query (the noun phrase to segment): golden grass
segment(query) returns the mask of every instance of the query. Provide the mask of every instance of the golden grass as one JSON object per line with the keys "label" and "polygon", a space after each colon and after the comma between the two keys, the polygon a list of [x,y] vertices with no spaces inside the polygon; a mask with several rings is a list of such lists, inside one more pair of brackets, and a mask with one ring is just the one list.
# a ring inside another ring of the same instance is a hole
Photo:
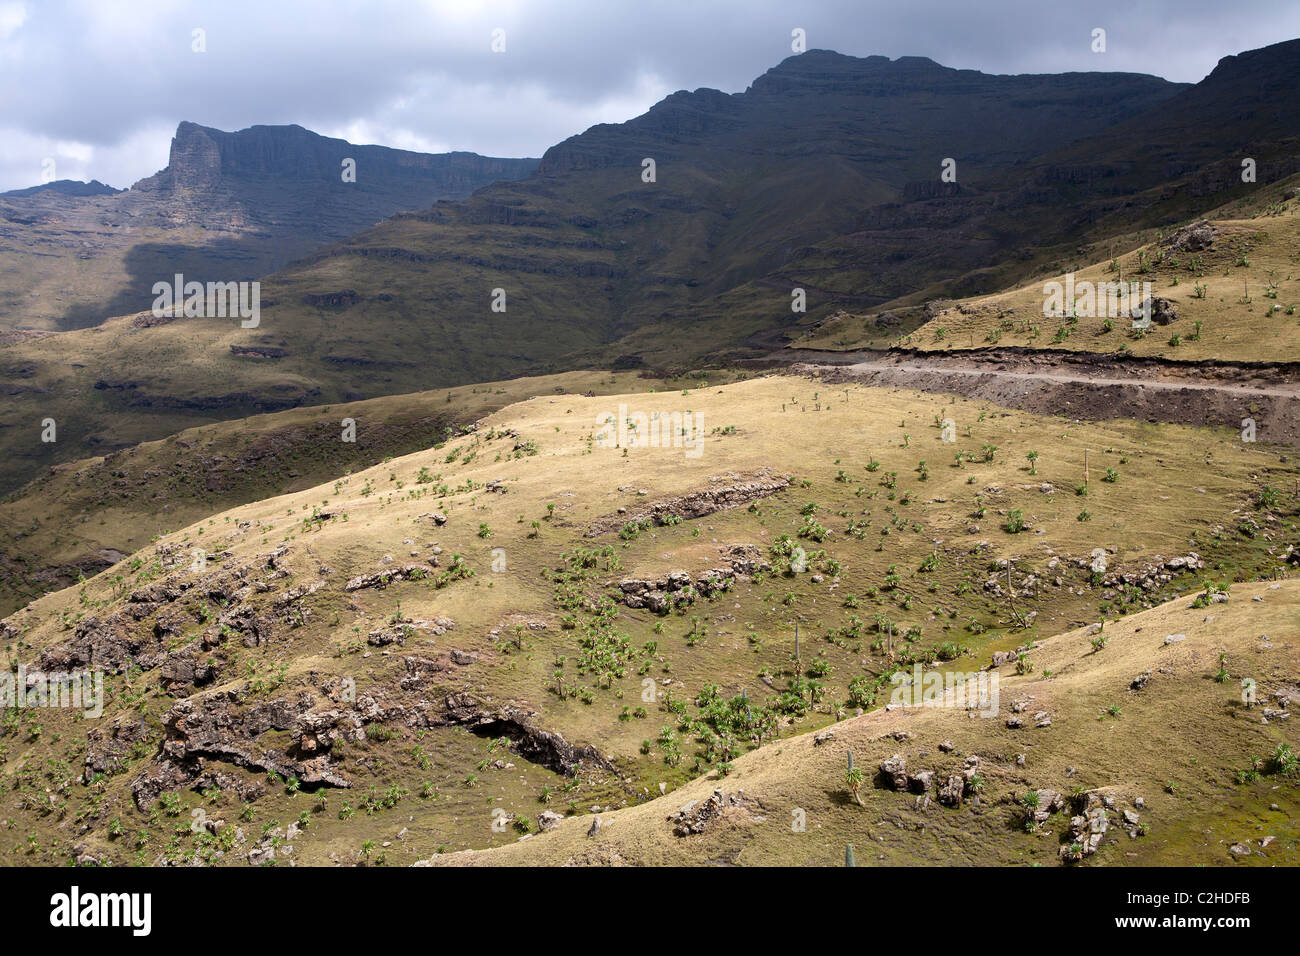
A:
{"label": "golden grass", "polygon": [[[1154,325],[1144,334],[1134,333],[1129,316],[1107,316],[1105,304],[1071,322],[1072,303],[1065,303],[1065,317],[1044,315],[1048,282],[1066,283],[1066,273],[1037,279],[1004,292],[950,302],[917,330],[894,340],[894,344],[930,351],[952,352],[996,346],[1128,354],[1189,361],[1209,360],[1263,363],[1300,361],[1300,210],[1300,201],[1292,200],[1281,214],[1256,218],[1211,220],[1219,233],[1212,251],[1172,253],[1163,249],[1159,240],[1136,247],[1110,261],[1094,262],[1073,270],[1079,309],[1084,308],[1082,283],[1149,282],[1151,294],[1173,302],[1179,318],[1167,325]],[[879,347],[879,331],[866,316],[846,316],[830,321],[797,344],[802,348],[843,349]]]}
{"label": "golden grass", "polygon": [[[871,629],[877,614],[922,631],[913,653],[947,642],[962,645],[953,667],[972,669],[995,650],[1051,635],[1141,606],[1091,584],[1071,560],[1105,547],[1113,569],[1198,550],[1208,566],[1145,595],[1148,602],[1197,590],[1201,577],[1242,580],[1279,573],[1285,545],[1297,539],[1296,462],[1220,431],[1119,421],[1094,424],[1008,411],[989,404],[900,390],[841,387],[784,375],[714,386],[628,395],[538,395],[491,413],[474,433],[357,472],[338,481],[241,505],[165,535],[158,544],[217,554],[220,563],[261,565],[260,556],[287,543],[293,576],[273,589],[324,579],[306,623],[255,649],[226,646],[210,656],[222,671],[216,689],[248,690],[248,672],[285,670],[282,696],[324,675],[352,676],[361,692],[392,687],[402,672],[401,656],[461,649],[479,653],[479,663],[441,676],[439,693],[468,690],[535,711],[538,724],[610,755],[618,775],[584,775],[568,793],[553,785],[552,808],[567,812],[635,805],[692,780],[698,746],[686,739],[681,766],[669,766],[657,742],[643,755],[640,744],[676,722],[661,696],[644,718],[620,719],[621,710],[641,703],[638,666],[686,706],[709,683],[762,704],[775,700],[791,676],[792,630],[800,625],[805,664],[818,657],[828,665],[823,701],[783,734],[825,726],[841,714],[850,680],[886,666]],[[413,762],[420,734],[398,725],[396,739],[369,743],[342,763],[356,787],[335,795],[299,842],[300,859],[356,861],[362,840],[386,838],[418,818],[392,859],[413,860],[446,849],[492,846],[514,838],[489,829],[492,808],[533,818],[546,774],[478,770],[484,745],[454,731],[437,781]],[[667,618],[622,608],[615,623],[633,650],[627,675],[608,686],[575,670],[582,630],[563,629],[550,576],[571,549],[612,545],[621,567],[594,573],[583,586],[590,596],[611,592],[620,576],[714,567],[729,544],[753,544],[765,551],[788,534],[816,556],[813,575],[768,576]],[[1048,731],[1006,731],[985,720],[963,751],[1006,754],[1019,739],[1064,742],[1036,785],[1066,787],[1055,763],[1072,760],[1090,786],[1117,782],[1119,756],[1088,752],[1122,722],[1090,722],[1123,688],[1058,682],[1111,662],[1133,669],[1117,630],[1113,646],[1086,663],[1035,651],[1038,682],[1046,668],[1062,672],[1041,687],[1064,717]],[[84,811],[95,821],[85,841],[115,859],[194,853],[190,843],[168,850],[162,829],[130,804],[129,782],[150,758],[142,754],[96,798],[77,782],[60,791],[61,816],[18,810],[16,833],[36,832],[38,850],[13,842],[12,862],[64,862],[69,845],[59,820]],[[633,540],[584,537],[593,520],[763,469],[795,477],[791,489],[741,509],[640,532]],[[129,591],[156,559],[148,548],[85,584],[44,596],[6,620],[23,635],[7,657],[29,663],[38,650],[68,639],[74,620],[122,606],[115,578]],[[789,807],[771,797],[771,849],[755,849],[744,862],[835,862],[863,811],[838,804],[836,777],[812,774],[793,793],[810,808],[808,833],[787,837]],[[8,735],[1,782],[23,794],[53,785],[49,760],[79,766],[86,727],[53,712],[40,715],[44,733]],[[1055,849],[1019,833],[990,848],[984,836],[930,841],[907,828],[882,831],[882,852],[894,859],[1045,860]],[[698,458],[681,448],[601,448],[593,436],[624,403],[627,415],[693,412],[703,431]],[[443,570],[457,552],[477,574],[438,590],[421,580],[345,594],[346,578],[429,555],[438,546]],[[365,635],[399,611],[408,618],[451,617],[456,629],[385,655],[364,645]],[[369,788],[448,786],[462,787],[446,799],[405,798],[398,809],[347,821],[335,819],[341,800],[357,801]],[[1035,595],[1018,598],[1019,612],[1037,611],[1032,628],[1016,631],[1008,603],[984,588],[998,560],[1041,577]],[[1210,611],[1232,626],[1205,625],[1205,640],[1230,641],[1232,659],[1245,652],[1236,614],[1274,614],[1278,597],[1256,606],[1239,584],[1230,603]],[[806,748],[803,739],[770,743],[736,762],[734,786]],[[294,819],[309,801],[272,790],[252,810],[256,825]],[[674,838],[644,837],[646,850],[618,849],[620,857],[648,862],[696,859]],[[142,713],[153,726],[171,703],[148,673],[132,679]],[[114,813],[144,842],[137,852],[107,838],[103,830]],[[585,685],[591,702],[550,692],[558,657],[570,686]],[[809,502],[829,535],[820,543],[797,537]],[[890,714],[845,724],[847,736],[916,717]],[[1196,812],[1211,812],[1222,792],[1209,782],[1192,797]],[[115,677],[107,720],[126,711],[130,690]],[[1265,484],[1282,490],[1271,518],[1254,506]],[[1215,757],[1226,767],[1245,761],[1243,735]],[[547,623],[511,648],[513,625],[525,619]],[[1074,495],[1088,448],[1093,478],[1086,498]],[[1262,529],[1251,539],[1236,529],[1243,516],[1258,515]],[[1018,535],[1002,528],[1017,508],[1031,527]],[[635,821],[664,815],[661,802],[628,812]],[[942,442],[936,418],[955,421],[957,442]],[[997,446],[991,461],[953,461],[956,450],[981,458],[984,445]],[[866,629],[855,638],[834,638],[857,615]],[[995,786],[1021,786],[1012,769],[995,771]],[[227,822],[241,809],[227,794],[217,804]],[[1154,802],[1149,782],[1169,764],[1136,778]],[[449,515],[444,527],[420,517],[436,509]],[[846,533],[850,522],[869,522],[862,538]],[[939,567],[923,572],[921,560],[937,551]],[[184,793],[181,807],[199,806],[198,794]],[[832,748],[823,755],[828,768],[843,758]],[[694,616],[708,633],[691,641]],[[1025,453],[1040,452],[1033,476]],[[205,629],[198,619],[182,645]],[[891,565],[899,586],[884,585]],[[315,523],[315,508],[335,516]]]}

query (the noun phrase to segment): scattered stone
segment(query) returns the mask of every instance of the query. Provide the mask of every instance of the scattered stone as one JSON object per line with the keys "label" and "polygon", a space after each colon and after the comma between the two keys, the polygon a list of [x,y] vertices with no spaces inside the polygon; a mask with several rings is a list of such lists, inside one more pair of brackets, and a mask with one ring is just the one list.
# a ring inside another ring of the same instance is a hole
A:
{"label": "scattered stone", "polygon": [[755,546],[737,545],[723,551],[730,559],[730,565],[711,568],[694,575],[684,570],[673,571],[654,579],[625,578],[619,582],[615,598],[628,607],[633,609],[646,608],[657,614],[666,614],[673,609],[694,604],[698,595],[707,598],[730,590],[734,583],[757,572],[771,570],[769,564]]}
{"label": "scattered stone", "polygon": [[382,570],[352,578],[345,585],[345,591],[353,591],[371,588],[382,589],[395,580],[420,580],[430,576],[434,573],[433,567],[426,564],[407,564],[387,567]]}
{"label": "scattered stone", "polygon": [[[585,533],[588,538],[620,529],[628,520],[638,522],[649,521],[658,526],[676,518],[690,520],[742,506],[777,493],[789,486],[789,478],[774,475],[767,469],[761,469],[758,473],[745,477],[736,475],[716,476],[709,480],[716,486],[656,502],[648,507],[628,515],[605,516],[596,520]],[[643,496],[649,493],[639,489],[638,495]]]}
{"label": "scattered stone", "polygon": [[1083,814],[1075,816],[1071,819],[1068,840],[1061,846],[1060,856],[1067,861],[1076,861],[1093,854],[1101,842],[1109,823],[1105,808],[1095,807]]}

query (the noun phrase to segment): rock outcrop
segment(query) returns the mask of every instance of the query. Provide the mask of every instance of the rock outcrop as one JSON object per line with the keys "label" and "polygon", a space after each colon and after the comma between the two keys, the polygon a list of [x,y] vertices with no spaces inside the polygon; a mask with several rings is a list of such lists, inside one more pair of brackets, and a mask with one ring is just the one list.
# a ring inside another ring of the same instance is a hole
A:
{"label": "rock outcrop", "polygon": [[747,478],[732,476],[710,478],[711,487],[658,501],[638,510],[624,514],[605,515],[595,521],[586,532],[586,537],[595,537],[618,529],[629,523],[648,523],[652,525],[662,525],[670,521],[694,519],[742,506],[777,493],[789,486],[789,478],[775,475],[765,470]]}
{"label": "rock outcrop", "polygon": [[572,776],[581,768],[613,770],[612,764],[592,746],[574,746],[558,733],[542,729],[535,724],[536,714],[508,704],[494,706],[468,693],[447,696],[442,722],[464,727],[476,733],[494,737],[504,736],[510,739],[513,750],[523,757],[559,773]]}
{"label": "rock outcrop", "polygon": [[667,614],[671,609],[692,605],[698,596],[709,597],[729,590],[737,580],[744,580],[760,571],[770,570],[771,566],[756,547],[748,545],[737,545],[719,550],[730,560],[728,564],[693,574],[683,570],[673,571],[655,578],[624,578],[619,582],[616,599],[629,608],[646,608],[658,614]]}

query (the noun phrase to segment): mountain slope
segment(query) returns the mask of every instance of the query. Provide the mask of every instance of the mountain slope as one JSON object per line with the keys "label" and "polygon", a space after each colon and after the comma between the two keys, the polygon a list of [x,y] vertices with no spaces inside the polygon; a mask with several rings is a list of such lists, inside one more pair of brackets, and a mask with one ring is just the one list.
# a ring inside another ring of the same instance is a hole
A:
{"label": "mountain slope", "polygon": [[[537,166],[533,159],[497,159],[464,152],[430,155],[323,137],[297,126],[256,126],[232,134],[182,121],[173,139],[168,167],[123,191],[92,188],[98,184],[53,185],[0,194],[0,328],[60,329],[93,325],[107,317],[145,309],[153,301],[152,284],[179,272],[199,281],[251,280],[401,210],[421,208],[441,199],[463,198],[492,181],[525,177]],[[355,160],[355,182],[343,182],[343,160]]]}
{"label": "mountain slope", "polygon": [[[787,739],[888,703],[894,670],[969,671],[1022,645],[1035,671],[1007,678],[1003,707],[1027,689],[1055,719],[1048,729],[966,717],[905,743],[910,765],[945,769],[930,733],[988,761],[990,802],[1027,782],[1066,791],[1065,765],[1077,766],[1079,785],[1130,784],[1152,804],[1153,840],[1176,830],[1176,811],[1211,814],[1254,755],[1295,733],[1289,722],[1213,724],[1235,689],[1215,681],[1212,642],[1222,641],[1230,675],[1257,676],[1262,692],[1294,677],[1294,588],[1273,592],[1266,581],[1294,568],[1300,525],[1295,456],[1215,430],[1124,421],[1081,423],[912,391],[842,386],[787,375],[626,395],[541,394],[493,412],[468,433],[319,485],[244,504],[163,535],[82,584],[43,596],[0,622],[5,673],[104,668],[104,715],[84,719],[65,708],[11,708],[0,723],[0,782],[10,799],[7,861],[30,864],[82,862],[415,862],[440,852],[501,846],[559,816],[637,806],[709,774],[751,773],[807,746]],[[1125,698],[1123,686],[1157,659],[1126,615],[1200,593],[1205,606],[1168,623],[1187,635],[1151,677],[1152,703]],[[822,814],[859,812],[842,792],[842,756],[832,750],[792,794],[843,854],[839,825]],[[987,849],[970,840],[969,858],[1053,858],[1055,846],[1005,829]],[[1089,658],[1080,634],[1058,655],[1050,636],[1102,620],[1111,643]],[[1168,694],[1187,696],[1188,737],[1151,730]],[[1169,742],[1162,762],[1131,759],[1127,719],[1143,741]],[[1251,812],[1295,800],[1254,782]],[[1199,770],[1183,759],[1206,728],[1215,734]],[[1167,779],[1187,796],[1175,805],[1149,788]],[[774,799],[768,817],[784,833],[791,807]],[[1090,450],[1094,481],[1079,495],[1085,450]],[[809,844],[791,858],[826,859],[827,847]],[[889,794],[888,813],[905,813],[913,798]],[[1200,850],[1179,843],[1170,857],[1194,862]],[[954,420],[958,441],[944,442],[938,422]],[[189,829],[196,810],[212,827]],[[1115,702],[1124,714],[1096,721]],[[431,418],[446,402],[428,395]]]}
{"label": "mountain slope", "polygon": [[[1080,629],[1043,640],[1032,654],[1037,672],[1021,676],[1008,666],[997,668],[1003,710],[996,719],[978,719],[955,707],[883,709],[837,723],[823,744],[810,732],[741,756],[725,779],[710,775],[650,803],[602,814],[595,834],[590,815],[573,815],[547,833],[495,848],[431,857],[424,864],[453,866],[674,865],[842,866],[850,843],[858,866],[1060,866],[1073,815],[1092,805],[1105,809],[1107,830],[1086,865],[1137,866],[1299,865],[1300,861],[1300,785],[1269,766],[1278,746],[1300,747],[1295,721],[1262,716],[1281,713],[1275,694],[1296,698],[1300,643],[1300,581],[1234,587],[1232,600],[1209,617],[1184,598],[1106,625],[1106,648],[1096,651],[1092,629]],[[979,764],[959,807],[942,805],[935,793],[895,792],[877,768],[901,754],[913,782],[928,772],[942,782]],[[734,801],[692,834],[676,834],[681,807],[705,808],[717,790]],[[1028,702],[1026,713],[1049,712],[1050,727],[1010,730],[1004,721],[1015,701]],[[1061,807],[1040,799],[1044,820],[1027,833],[1025,795],[1047,790],[1062,798]],[[844,780],[849,750],[865,774],[861,807],[853,801]],[[1241,676],[1255,676],[1259,704],[1249,710],[1241,700]],[[1226,655],[1232,676],[1221,684],[1208,678],[1222,668],[1219,655]],[[1245,784],[1235,780],[1258,760],[1261,773]],[[1143,674],[1148,682],[1139,690],[1130,685]]]}
{"label": "mountain slope", "polygon": [[[452,391],[391,396],[330,406],[300,408],[189,428],[165,439],[137,444],[99,457],[62,464],[0,500],[0,616],[44,593],[66,587],[111,565],[155,536],[242,504],[337,479],[354,470],[440,442],[494,410],[538,394],[635,392],[673,386],[671,382],[637,375],[588,371],[475,385]],[[345,418],[356,424],[355,442],[339,442]]]}
{"label": "mountain slope", "polygon": [[[98,453],[94,442],[140,440],[174,432],[176,410],[221,417],[579,367],[688,367],[711,355],[722,362],[762,354],[839,308],[859,313],[902,296],[987,293],[1136,228],[1134,222],[1223,204],[1238,188],[1197,192],[1192,182],[1208,168],[1204,148],[1189,148],[1180,179],[1168,179],[1168,155],[1149,159],[1139,136],[1116,138],[1145,191],[1116,196],[1109,178],[1080,179],[1065,164],[1032,165],[1059,143],[1107,141],[1118,124],[1155,116],[1177,95],[1181,114],[1220,116],[1243,76],[1300,75],[1300,44],[1283,44],[1240,59],[1226,93],[1220,78],[1190,88],[1126,73],[1003,77],[949,69],[919,58],[853,58],[818,50],[783,61],[741,94],[677,93],[628,124],[599,126],[550,149],[532,178],[487,187],[470,199],[396,216],[265,278],[259,329],[220,319],[118,319],[95,330],[0,346],[0,365],[14,381],[2,441],[11,450],[0,469],[23,481],[46,464]],[[1205,128],[1202,136],[1289,137],[1292,105],[1284,99],[1271,111],[1257,109],[1248,122]],[[60,445],[37,444],[31,425],[50,415],[62,424]],[[957,182],[938,179],[944,158],[957,160]],[[806,290],[807,313],[791,313],[793,289]],[[642,181],[646,158],[656,160],[654,182]],[[115,425],[130,410],[129,432]],[[1220,140],[1224,154],[1242,144]]]}
{"label": "mountain slope", "polygon": [[[1067,272],[1042,275],[1027,283],[992,294],[930,303],[923,309],[886,309],[877,313],[835,316],[793,343],[798,348],[848,350],[894,344],[932,352],[966,351],[992,347],[1060,350],[1158,358],[1188,362],[1237,362],[1247,364],[1300,363],[1300,176],[1295,176],[1211,212],[1211,217],[1171,229],[1148,231],[1088,252],[1105,252],[1105,258],[1089,262],[1080,256]],[[1136,308],[1147,294],[1163,303],[1149,328],[1135,330],[1128,299],[1107,300],[1106,285],[1138,283],[1140,292],[1130,305]],[[917,318],[899,335],[903,315],[910,312]]]}
{"label": "mountain slope", "polygon": [[70,196],[85,196],[112,195],[122,191],[106,185],[96,180],[85,182],[70,180],[58,180],[31,187],[0,192],[0,198],[32,196],[47,192]]}
{"label": "mountain slope", "polygon": [[[301,290],[334,285],[388,298],[382,306],[403,339],[421,330],[439,337],[468,316],[484,322],[491,288],[515,293],[506,325],[530,339],[535,360],[544,362],[568,352],[602,347],[647,324],[675,318],[691,324],[711,300],[751,280],[765,284],[764,325],[789,322],[792,285],[784,276],[806,246],[855,231],[868,211],[937,184],[943,157],[961,156],[962,182],[974,189],[996,170],[1034,153],[1042,142],[1100,131],[1117,117],[1139,113],[1182,88],[1154,78],[1130,75],[1002,77],[949,69],[922,58],[855,58],[814,50],[780,63],[739,95],[707,90],[674,93],[645,114],[624,124],[598,126],[548,149],[534,179],[492,189],[464,205],[443,205],[362,234],[269,282],[284,309],[275,319],[289,329],[302,320]],[[811,312],[823,311],[836,293],[862,297],[862,291],[828,285],[832,295],[820,295],[818,277],[809,276]],[[488,343],[470,361],[500,362],[492,324],[486,320]],[[879,281],[909,283],[914,263],[899,263]],[[655,182],[642,181],[645,159],[655,161]],[[734,339],[737,330],[724,319],[720,330]],[[688,355],[695,344],[687,339],[678,349]],[[385,267],[388,254],[398,258],[397,269]],[[404,254],[419,265],[401,269]]]}
{"label": "mountain slope", "polygon": [[[1139,113],[1182,89],[1157,78],[1128,75],[999,77],[948,69],[922,59],[855,58],[815,51],[783,61],[741,94],[678,93],[629,123],[596,127],[551,149],[529,180],[495,185],[469,200],[397,216],[263,280],[261,327],[247,331],[226,320],[190,319],[168,323],[134,316],[45,340],[26,338],[0,348],[0,367],[11,384],[0,439],[10,450],[0,469],[23,480],[47,463],[98,454],[105,444],[153,438],[176,431],[175,410],[222,417],[569,368],[640,362],[669,366],[791,321],[791,286],[801,282],[809,288],[809,318],[845,298],[866,304],[966,267],[945,223],[910,223],[872,256],[892,260],[870,289],[854,288],[859,272],[835,268],[785,275],[811,244],[856,228],[864,214],[937,182],[940,159],[956,153],[972,183],[1050,141],[1102,129],[1117,117]],[[246,149],[186,126],[176,142],[176,169],[116,199],[202,187],[221,170],[220,183],[266,155],[263,134],[232,134]],[[142,258],[135,289],[195,268],[171,247]],[[49,416],[61,423],[59,444],[32,443],[29,423]],[[949,252],[899,255],[900,246],[933,245],[942,239]],[[642,159],[656,160],[655,182],[642,182]],[[967,252],[991,256],[995,244],[976,239]],[[644,337],[623,350],[615,343],[639,330]],[[330,164],[311,158],[303,163],[324,176]],[[491,310],[501,289],[505,313]],[[204,199],[221,210],[224,193]]]}

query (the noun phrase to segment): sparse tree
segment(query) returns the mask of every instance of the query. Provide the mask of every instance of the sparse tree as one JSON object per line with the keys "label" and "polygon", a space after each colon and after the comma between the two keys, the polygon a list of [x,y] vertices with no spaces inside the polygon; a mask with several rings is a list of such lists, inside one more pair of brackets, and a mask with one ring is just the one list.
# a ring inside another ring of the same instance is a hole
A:
{"label": "sparse tree", "polygon": [[854,765],[853,756],[851,750],[848,753],[848,764],[845,775],[845,781],[855,801],[861,806],[860,789],[864,779],[863,771]]}

